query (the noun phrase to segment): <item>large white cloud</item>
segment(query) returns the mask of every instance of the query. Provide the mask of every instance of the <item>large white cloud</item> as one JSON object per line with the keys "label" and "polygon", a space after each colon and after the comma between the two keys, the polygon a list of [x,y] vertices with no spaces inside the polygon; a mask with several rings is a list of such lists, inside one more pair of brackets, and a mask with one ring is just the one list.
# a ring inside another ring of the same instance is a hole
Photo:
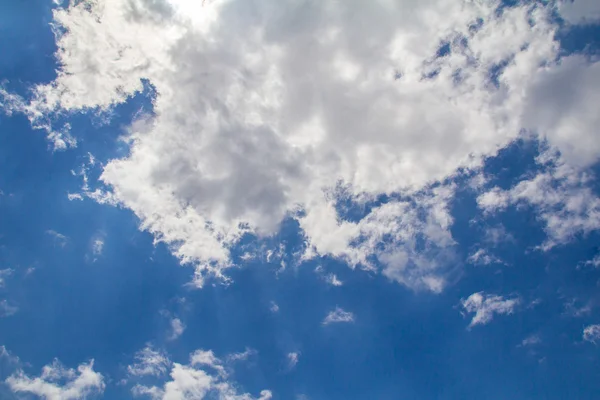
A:
{"label": "large white cloud", "polygon": [[30,377],[20,370],[6,379],[6,383],[11,390],[16,393],[26,393],[34,395],[47,400],[75,400],[88,398],[92,395],[97,394],[101,394],[105,389],[104,377],[93,369],[93,360],[88,363],[80,364],[76,370],[64,367],[57,359],[51,364],[44,366],[42,370],[42,374],[38,377]]}
{"label": "large white cloud", "polygon": [[[558,52],[550,5],[524,4],[497,12],[498,0],[312,1],[166,0],[102,0],[76,3],[54,12],[58,35],[58,78],[50,84],[36,87],[31,103],[4,98],[16,111],[25,110],[33,121],[48,115],[86,109],[106,110],[142,89],[142,79],[155,86],[154,115],[140,118],[129,129],[130,155],[107,163],[101,177],[109,191],[85,192],[90,198],[130,208],[157,240],[169,244],[180,261],[196,265],[196,284],[201,285],[206,273],[221,276],[230,263],[229,248],[246,231],[265,236],[276,232],[284,216],[297,217],[308,244],[305,257],[328,254],[367,268],[381,268],[387,276],[410,287],[443,290],[453,242],[447,205],[453,194],[452,185],[431,189],[428,185],[454,175],[459,167],[478,167],[483,157],[510,143],[523,128],[539,131],[570,160],[586,165],[596,160],[599,149],[593,140],[598,118],[592,110],[598,91],[597,65],[576,57],[555,62]],[[360,222],[343,221],[333,205],[340,182],[351,199],[368,200],[380,194],[401,193],[411,196],[376,207]],[[552,92],[553,81],[570,89],[564,93]],[[552,110],[551,118],[538,111],[542,107]],[[573,98],[549,99],[548,94]],[[437,51],[444,42],[449,52]],[[423,238],[425,251],[417,244]]]}
{"label": "large white cloud", "polygon": [[[216,357],[212,351],[197,350],[191,354],[188,366],[161,359],[161,375],[164,371],[164,366],[171,364],[170,379],[164,383],[162,387],[137,384],[132,388],[132,394],[137,397],[142,396],[163,400],[200,400],[206,398],[217,398],[225,400],[267,400],[272,398],[272,393],[268,390],[262,390],[258,398],[246,393],[241,393],[229,379],[229,375],[226,371],[223,361]],[[146,357],[142,353],[141,358],[137,357],[143,364]],[[157,355],[151,354],[152,366]],[[136,370],[140,364],[135,364],[131,369]],[[151,367],[152,375],[155,371],[155,367]],[[239,357],[239,353],[233,357]]]}

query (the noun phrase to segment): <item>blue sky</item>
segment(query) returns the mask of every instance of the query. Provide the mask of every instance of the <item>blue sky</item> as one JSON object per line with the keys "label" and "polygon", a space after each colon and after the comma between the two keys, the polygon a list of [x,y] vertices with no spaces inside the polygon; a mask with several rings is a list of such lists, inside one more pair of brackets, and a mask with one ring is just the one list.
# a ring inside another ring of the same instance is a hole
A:
{"label": "blue sky", "polygon": [[595,399],[600,394],[600,201],[598,132],[600,8],[596,2],[481,1],[473,3],[445,0],[359,3],[238,1],[145,0],[4,2],[0,1],[0,281],[0,397],[4,399],[370,399]]}

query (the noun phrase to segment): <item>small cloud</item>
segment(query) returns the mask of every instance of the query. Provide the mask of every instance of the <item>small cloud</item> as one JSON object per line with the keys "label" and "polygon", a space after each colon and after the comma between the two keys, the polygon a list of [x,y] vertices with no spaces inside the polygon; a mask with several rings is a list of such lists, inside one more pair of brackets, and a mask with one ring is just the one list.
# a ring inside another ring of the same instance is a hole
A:
{"label": "small cloud", "polygon": [[6,278],[10,276],[14,273],[14,270],[10,268],[6,268],[8,269],[4,269],[0,270],[0,287],[4,287],[5,285]]}
{"label": "small cloud", "polygon": [[174,340],[181,336],[184,331],[186,327],[183,323],[179,318],[173,318],[170,323],[171,327],[171,333],[169,337],[169,340]]}
{"label": "small cloud", "polygon": [[333,286],[337,286],[336,287],[344,285],[343,284],[343,282],[339,280],[335,274],[329,274],[325,279],[326,282]]}
{"label": "small cloud", "polygon": [[270,311],[273,313],[278,313],[280,308],[279,308],[278,304],[273,301],[271,301],[270,306]]}
{"label": "small cloud", "polygon": [[292,370],[297,364],[299,360],[300,353],[298,352],[291,352],[287,354],[287,358],[288,364],[287,363],[288,370]]}
{"label": "small cloud", "polygon": [[344,311],[341,307],[337,307],[327,315],[323,321],[323,325],[327,325],[333,323],[354,322],[354,317],[353,313]]}
{"label": "small cloud", "polygon": [[589,315],[592,311],[592,307],[589,303],[584,305],[578,306],[577,303],[577,299],[573,299],[564,304],[565,310],[565,314],[569,316],[577,318],[582,316]]}
{"label": "small cloud", "polygon": [[583,335],[583,340],[588,341],[592,343],[597,344],[598,341],[600,341],[600,324],[596,324],[594,325],[590,325],[584,328]]}
{"label": "small cloud", "polygon": [[257,351],[253,349],[247,348],[244,352],[236,353],[229,354],[227,357],[227,361],[231,362],[244,361],[245,361],[252,356],[256,355]]}
{"label": "small cloud", "polygon": [[499,225],[495,227],[490,227],[485,230],[484,239],[485,242],[495,245],[505,242],[514,242],[515,240],[514,236],[506,231],[505,227],[503,225]]}
{"label": "small cloud", "polygon": [[18,356],[14,356],[8,351],[4,345],[3,345],[1,346],[0,347],[0,360],[4,360],[9,364],[16,364],[16,365],[20,364],[20,360]]}
{"label": "small cloud", "polygon": [[501,296],[495,295],[487,295],[482,292],[478,292],[471,295],[466,299],[461,300],[461,305],[467,313],[475,313],[469,325],[469,329],[477,325],[484,325],[490,322],[493,318],[495,314],[503,315],[512,314],[515,308],[520,302],[520,298],[505,299]]}
{"label": "small cloud", "polygon": [[336,274],[331,273],[326,275],[325,274],[325,270],[322,265],[318,265],[315,269],[314,272],[321,277],[324,281],[330,285],[335,286],[342,286],[343,282],[337,278]]}
{"label": "small cloud", "polygon": [[104,240],[100,238],[98,238],[94,240],[92,246],[92,251],[95,256],[101,255],[105,244]]}
{"label": "small cloud", "polygon": [[522,347],[524,347],[536,345],[541,343],[541,339],[539,335],[535,334],[532,334],[523,340],[520,345]]}
{"label": "small cloud", "polygon": [[132,376],[160,376],[166,373],[171,364],[170,360],[165,353],[154,350],[149,344],[148,346],[136,353],[134,357],[135,363],[127,367],[128,374]]}
{"label": "small cloud", "polygon": [[600,254],[598,254],[592,259],[584,262],[584,265],[588,267],[600,268]]}
{"label": "small cloud", "polygon": [[68,237],[54,230],[47,230],[46,233],[52,237],[54,241],[54,244],[59,246],[61,247],[65,247],[69,240]]}
{"label": "small cloud", "polygon": [[486,266],[492,264],[505,264],[502,260],[495,256],[490,254],[484,249],[479,249],[473,253],[467,258],[467,262],[474,265],[481,265]]}
{"label": "small cloud", "polygon": [[1,302],[0,300],[0,317],[8,317],[13,315],[17,313],[18,311],[18,307],[11,304],[6,300],[2,300]]}
{"label": "small cloud", "polygon": [[77,193],[68,193],[67,196],[70,201],[72,201],[76,200],[81,201],[83,200],[83,196],[81,194]]}

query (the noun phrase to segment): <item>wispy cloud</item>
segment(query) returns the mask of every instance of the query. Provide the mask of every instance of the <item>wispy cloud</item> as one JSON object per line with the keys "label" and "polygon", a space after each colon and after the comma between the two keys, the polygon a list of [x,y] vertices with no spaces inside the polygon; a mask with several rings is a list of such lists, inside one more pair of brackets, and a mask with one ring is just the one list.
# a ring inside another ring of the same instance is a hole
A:
{"label": "wispy cloud", "polygon": [[69,241],[68,237],[54,230],[47,230],[46,233],[52,237],[55,245],[62,247],[66,246]]}
{"label": "wispy cloud", "polygon": [[298,364],[300,355],[300,352],[291,352],[287,354],[287,366],[288,370],[290,370],[294,369],[297,364]]}
{"label": "wispy cloud", "polygon": [[583,335],[583,339],[586,341],[593,342],[591,343],[597,344],[598,341],[600,341],[600,324],[596,324],[594,325],[590,325],[584,328]]}
{"label": "wispy cloud", "polygon": [[323,325],[328,325],[334,323],[344,323],[353,322],[355,319],[353,312],[348,312],[337,306],[334,311],[329,312],[323,321]]}
{"label": "wispy cloud", "polygon": [[128,374],[134,376],[144,376],[148,375],[155,376],[159,376],[166,373],[171,364],[171,363],[167,355],[163,352],[155,350],[152,346],[149,345],[136,353],[134,357],[135,362],[127,367]]}
{"label": "wispy cloud", "polygon": [[6,300],[5,299],[0,301],[0,317],[8,317],[13,315],[17,313],[19,309],[18,307],[10,303]]}
{"label": "wispy cloud", "polygon": [[486,294],[483,292],[479,292],[471,295],[466,299],[461,300],[461,304],[464,310],[468,313],[475,313],[469,325],[469,328],[479,325],[484,325],[490,322],[496,314],[503,315],[512,314],[517,305],[520,303],[520,299],[515,297],[515,298],[506,299],[501,296],[490,294]]}
{"label": "wispy cloud", "polygon": [[171,332],[169,336],[169,340],[174,340],[180,337],[183,333],[186,327],[184,323],[178,318],[172,318],[170,322],[170,326]]}

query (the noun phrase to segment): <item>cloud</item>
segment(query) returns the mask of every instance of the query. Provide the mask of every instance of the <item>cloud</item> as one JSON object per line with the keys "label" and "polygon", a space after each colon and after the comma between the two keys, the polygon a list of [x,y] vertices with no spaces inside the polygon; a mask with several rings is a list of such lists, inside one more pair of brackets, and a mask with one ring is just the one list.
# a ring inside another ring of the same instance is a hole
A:
{"label": "cloud", "polygon": [[328,274],[325,279],[327,283],[333,286],[342,286],[343,284],[343,282],[339,280],[335,274]]}
{"label": "cloud", "polygon": [[501,296],[490,294],[486,294],[483,292],[479,292],[471,295],[466,299],[461,299],[461,305],[466,313],[475,313],[469,325],[469,329],[477,325],[484,325],[492,321],[495,314],[503,315],[512,314],[516,306],[518,306],[520,302],[520,298],[505,299]]}
{"label": "cloud", "polygon": [[586,341],[592,342],[592,343],[596,344],[596,342],[600,340],[600,324],[595,324],[597,325],[590,325],[584,328],[583,333],[583,339]]}
{"label": "cloud", "polygon": [[333,273],[330,273],[325,275],[323,267],[320,265],[315,268],[315,272],[328,284],[332,286],[342,286],[343,282],[342,281],[338,279],[337,275]]}
{"label": "cloud", "polygon": [[62,247],[66,246],[67,242],[68,244],[69,239],[68,237],[54,230],[47,230],[46,233],[52,237],[54,241],[55,245]]}
{"label": "cloud", "polygon": [[10,303],[5,299],[0,301],[0,317],[8,317],[13,315],[17,313],[19,309],[18,307]]}
{"label": "cloud", "polygon": [[11,365],[18,365],[20,364],[20,360],[18,356],[14,356],[4,345],[0,345],[0,360],[4,360],[7,363]]}
{"label": "cloud", "polygon": [[480,195],[477,200],[479,207],[489,213],[498,212],[511,205],[529,205],[536,211],[547,235],[546,241],[541,245],[541,249],[548,250],[558,245],[567,243],[575,238],[579,234],[587,234],[600,228],[600,198],[594,194],[591,184],[591,176],[584,171],[576,170],[552,154],[544,153],[538,159],[538,163],[543,170],[530,179],[523,180],[508,190],[494,188]]}
{"label": "cloud", "polygon": [[100,238],[97,238],[93,241],[92,246],[92,251],[95,256],[97,256],[101,255],[105,244],[104,240]]}
{"label": "cloud", "polygon": [[137,396],[147,396],[153,399],[172,400],[200,400],[206,398],[218,398],[226,400],[267,400],[272,398],[271,392],[267,390],[262,390],[258,398],[246,393],[240,394],[233,383],[229,380],[229,376],[225,371],[222,361],[214,355],[213,351],[197,350],[190,355],[190,361],[188,365],[173,363],[170,373],[170,380],[165,382],[162,387],[137,384],[132,388],[132,395]]}
{"label": "cloud", "polygon": [[137,352],[134,357],[135,363],[127,367],[128,374],[136,377],[149,375],[154,376],[160,376],[166,373],[171,364],[171,363],[168,357],[165,353],[155,350],[150,346],[148,346]]}
{"label": "cloud", "polygon": [[0,270],[0,287],[4,287],[5,285],[6,278],[10,276],[14,273],[14,270],[10,268],[6,268],[8,269],[4,269]]}
{"label": "cloud", "polygon": [[276,313],[278,312],[280,308],[279,308],[278,304],[273,301],[271,301],[270,306],[269,308],[272,313]]}
{"label": "cloud", "polygon": [[229,354],[226,359],[229,362],[245,361],[249,359],[248,358],[257,354],[257,351],[253,349],[247,348],[244,352]]}
{"label": "cloud", "polygon": [[594,0],[561,0],[558,4],[558,10],[562,18],[572,24],[592,24],[600,21],[600,4]]}
{"label": "cloud", "polygon": [[6,379],[6,383],[11,390],[16,393],[28,393],[49,400],[71,400],[84,399],[93,394],[100,394],[104,392],[105,385],[103,376],[93,370],[93,360],[88,363],[80,364],[77,368],[77,370],[65,368],[57,359],[53,363],[43,367],[41,376],[32,378],[28,377],[21,369]]}
{"label": "cloud", "polygon": [[596,268],[600,268],[600,254],[597,254],[590,260],[585,261],[584,264],[586,266],[592,266]]}
{"label": "cloud", "polygon": [[541,339],[539,335],[537,334],[532,334],[526,338],[522,341],[520,346],[523,347],[532,346],[537,345],[541,343]]}
{"label": "cloud", "polygon": [[344,311],[341,307],[336,307],[333,311],[329,312],[323,321],[323,325],[328,325],[332,323],[354,322],[354,314],[350,312]]}
{"label": "cloud", "polygon": [[291,352],[287,354],[287,366],[288,370],[292,370],[297,364],[299,360],[300,353],[298,352]]}
{"label": "cloud", "polygon": [[489,254],[487,250],[483,249],[479,249],[473,253],[467,258],[467,262],[476,265],[484,265],[484,266],[492,264],[504,264],[504,262],[496,256]]}
{"label": "cloud", "polygon": [[178,318],[172,318],[170,322],[171,332],[169,338],[169,340],[174,340],[181,336],[184,331],[186,327],[184,323]]}
{"label": "cloud", "polygon": [[[501,1],[459,2],[454,0],[349,2],[329,0],[312,3],[258,0],[251,4],[219,0],[213,2],[120,0],[73,3],[53,11],[57,30],[57,79],[34,87],[29,100],[2,92],[5,112],[23,112],[35,123],[54,133],[52,117],[86,109],[104,113],[150,85],[154,88],[153,113],[136,119],[125,136],[131,152],[104,165],[98,188],[80,193],[104,204],[120,205],[133,211],[157,242],[165,242],[182,263],[195,266],[195,283],[200,287],[208,276],[222,278],[232,263],[229,250],[247,232],[263,237],[274,234],[285,217],[297,218],[308,243],[307,254],[338,257],[352,266],[381,270],[388,278],[415,289],[443,290],[451,262],[451,219],[446,207],[453,194],[451,187],[432,192],[436,182],[443,182],[462,169],[478,168],[483,159],[515,140],[523,129],[538,133],[569,162],[583,168],[598,159],[600,147],[596,140],[599,64],[578,56],[560,57],[553,4],[525,3],[496,12]],[[338,184],[347,188],[348,197],[360,203],[387,195],[391,201],[373,209],[359,222],[345,221],[335,208]],[[566,19],[576,6],[562,5],[560,9]],[[448,45],[449,53],[438,57],[440,45]],[[426,254],[415,244],[424,240]],[[496,201],[491,191],[484,199]]]}

